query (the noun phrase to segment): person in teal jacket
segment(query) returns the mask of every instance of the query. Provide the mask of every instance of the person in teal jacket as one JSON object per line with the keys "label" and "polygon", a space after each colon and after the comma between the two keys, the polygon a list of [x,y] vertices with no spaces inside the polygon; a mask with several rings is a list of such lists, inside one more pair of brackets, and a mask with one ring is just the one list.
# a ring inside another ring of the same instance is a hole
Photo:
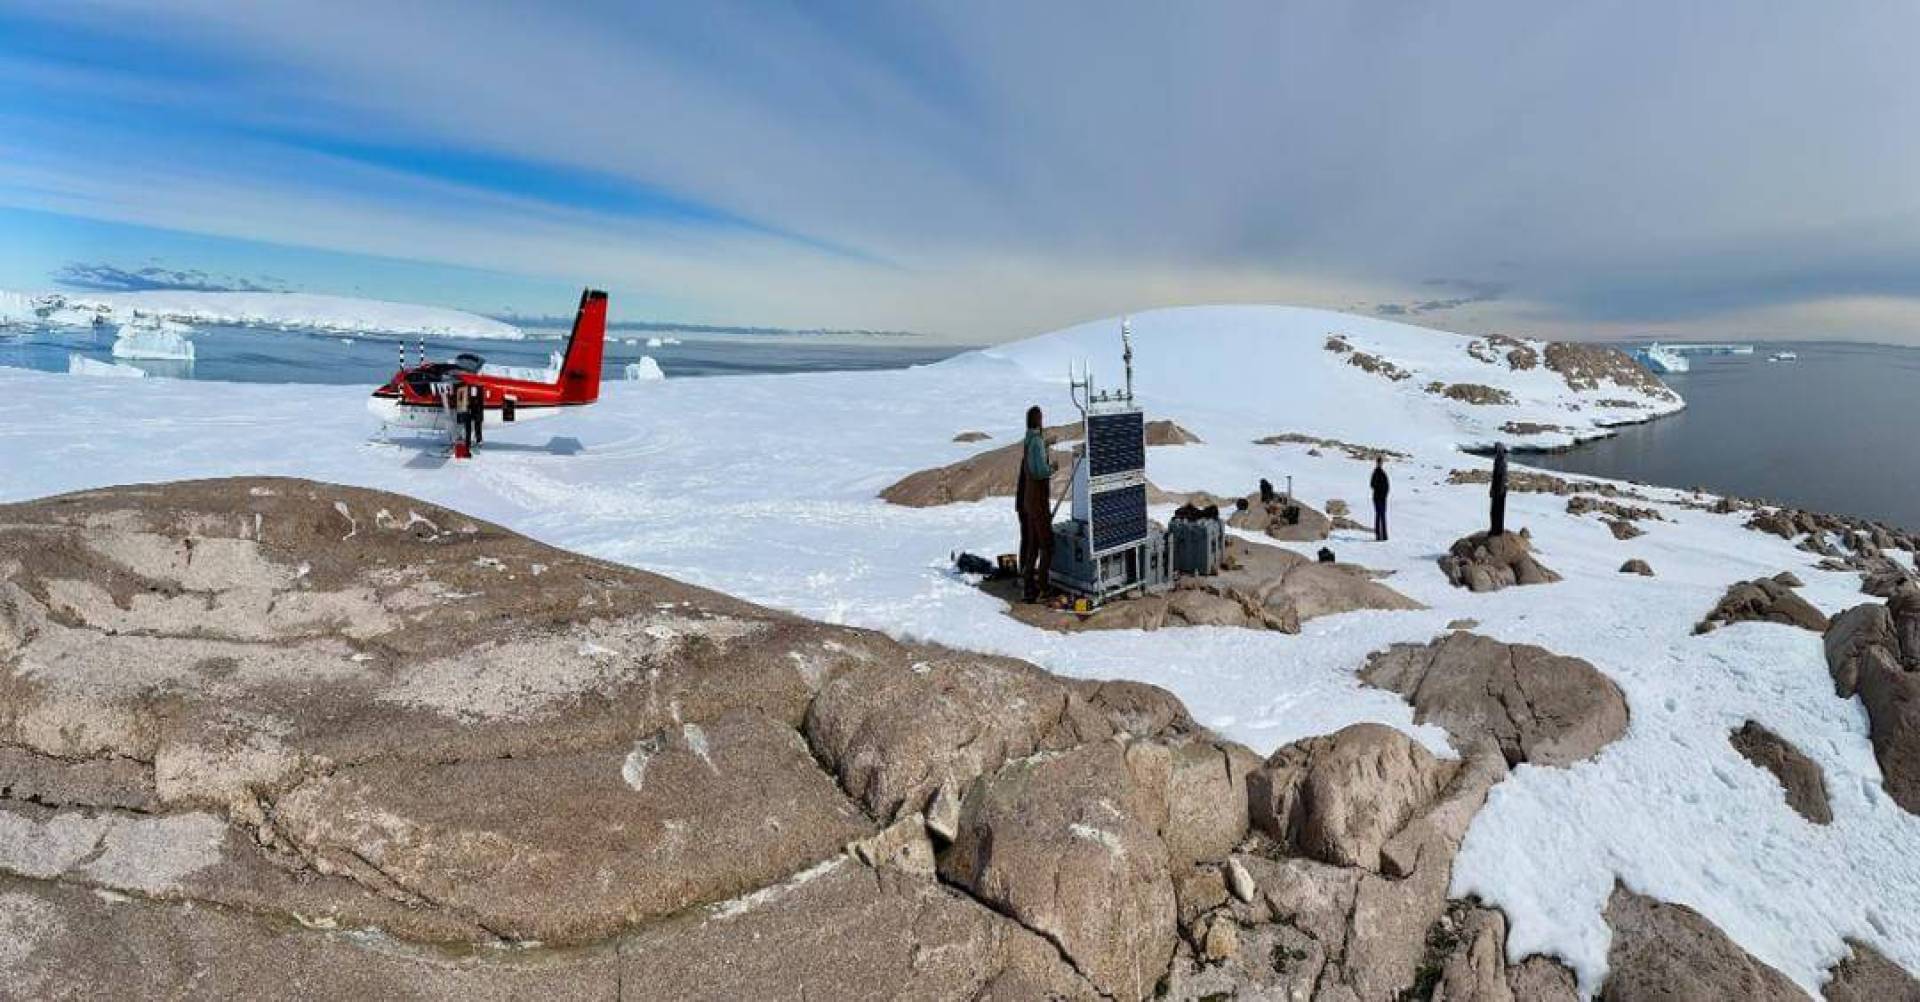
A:
{"label": "person in teal jacket", "polygon": [[1019,565],[1025,599],[1030,602],[1038,601],[1048,588],[1053,547],[1051,524],[1051,477],[1054,472],[1044,434],[1042,410],[1037,406],[1031,406],[1026,413],[1026,430],[1016,485],[1015,502],[1020,528]]}

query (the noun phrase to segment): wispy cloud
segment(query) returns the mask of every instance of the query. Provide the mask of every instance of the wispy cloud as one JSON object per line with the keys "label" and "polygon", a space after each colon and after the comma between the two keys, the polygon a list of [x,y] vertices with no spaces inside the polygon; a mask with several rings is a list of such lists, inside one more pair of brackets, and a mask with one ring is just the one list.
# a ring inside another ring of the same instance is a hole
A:
{"label": "wispy cloud", "polygon": [[[929,329],[971,338],[1018,335],[1095,314],[1209,298],[1298,300],[1478,326],[1704,323],[1764,304],[1920,299],[1920,189],[1920,74],[1904,43],[1920,31],[1920,7],[1543,5],[1507,0],[1442,14],[1389,5],[1301,5],[1239,0],[1193,8],[1118,4],[1098,11],[1000,1],[905,8],[856,4],[540,5],[498,3],[150,4],[78,1],[0,17],[0,204],[612,288],[659,314],[717,323]],[[498,311],[483,283],[470,284],[474,305]]]}

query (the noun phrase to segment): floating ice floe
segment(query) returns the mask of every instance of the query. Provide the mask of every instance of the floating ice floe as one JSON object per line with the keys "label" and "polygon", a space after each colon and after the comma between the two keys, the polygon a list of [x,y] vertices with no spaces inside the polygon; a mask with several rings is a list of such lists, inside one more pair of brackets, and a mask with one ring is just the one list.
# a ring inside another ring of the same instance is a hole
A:
{"label": "floating ice floe", "polygon": [[627,380],[644,381],[658,381],[666,378],[664,373],[656,361],[650,356],[644,356],[636,362],[630,363],[625,366],[625,376]]}
{"label": "floating ice floe", "polygon": [[158,360],[191,361],[195,356],[194,346],[185,336],[192,328],[169,321],[162,320],[152,323],[129,323],[121,326],[111,352],[117,358]]}
{"label": "floating ice floe", "polygon": [[659,337],[650,337],[647,341],[647,346],[653,348],[663,347],[664,343],[663,339]]}
{"label": "floating ice floe", "polygon": [[68,371],[70,375],[117,378],[145,378],[147,373],[143,370],[133,366],[92,359],[73,352],[69,357]]}

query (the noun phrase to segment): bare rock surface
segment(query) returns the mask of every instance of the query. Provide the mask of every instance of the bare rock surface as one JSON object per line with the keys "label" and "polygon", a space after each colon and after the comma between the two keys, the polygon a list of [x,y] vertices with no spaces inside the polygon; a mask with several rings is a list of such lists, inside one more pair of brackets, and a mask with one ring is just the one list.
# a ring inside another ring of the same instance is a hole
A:
{"label": "bare rock surface", "polygon": [[1531,543],[1525,532],[1505,532],[1498,536],[1489,536],[1485,531],[1474,533],[1453,543],[1447,555],[1440,558],[1440,568],[1451,584],[1477,592],[1495,591],[1509,586],[1544,584],[1561,580],[1560,575],[1541,564],[1533,557]]}
{"label": "bare rock surface", "polygon": [[[1300,445],[1315,449],[1332,449],[1345,453],[1348,457],[1357,461],[1371,461],[1377,457],[1396,459],[1408,458],[1406,454],[1395,450],[1347,442],[1340,440],[1302,434],[1295,431],[1266,436],[1254,441],[1257,445]],[[1329,514],[1345,514],[1333,512]]]}
{"label": "bare rock surface", "polygon": [[1884,788],[1894,801],[1909,812],[1920,815],[1920,587],[1910,586],[1900,589],[1885,605],[1868,603],[1836,615],[1824,636],[1826,656],[1837,695],[1844,699],[1858,695],[1868,714],[1872,745],[1882,771]]}
{"label": "bare rock surface", "polygon": [[[892,503],[912,507],[928,507],[981,500],[996,496],[1012,497],[1015,490],[1023,446],[1018,440],[949,464],[912,473],[882,490],[879,497]],[[1144,429],[1147,446],[1166,446],[1199,443],[1199,438],[1170,420],[1147,421]],[[1050,448],[1048,456],[1057,473],[1053,483],[1056,499],[1068,489],[1073,456],[1067,448]],[[1082,425],[1075,423],[1049,426],[1042,431],[1050,446],[1073,442],[1082,433]],[[969,432],[953,439],[956,443],[985,440],[984,433]],[[979,440],[965,436],[980,435]]]}
{"label": "bare rock surface", "polygon": [[1801,1002],[1808,997],[1783,974],[1746,954],[1713,924],[1691,908],[1647,898],[1617,885],[1604,913],[1614,936],[1608,952],[1609,975],[1598,996],[1605,1002],[1638,1002],[1657,999],[1678,1002],[1714,1002],[1736,998],[1758,1002]]}
{"label": "bare rock surface", "polygon": [[1783,738],[1754,721],[1748,720],[1730,735],[1730,743],[1745,758],[1774,775],[1780,782],[1789,805],[1809,821],[1824,825],[1832,820],[1832,813],[1822,771],[1819,765]]}
{"label": "bare rock surface", "polygon": [[1248,531],[1263,533],[1277,540],[1291,542],[1305,542],[1325,540],[1331,532],[1334,523],[1327,515],[1298,499],[1265,501],[1256,493],[1243,499],[1245,507],[1230,514],[1227,519],[1228,526]]}
{"label": "bare rock surface", "polygon": [[1507,922],[1502,912],[1469,901],[1453,903],[1428,935],[1429,959],[1422,969],[1422,982],[1432,981],[1431,995],[1419,993],[1417,983],[1415,996],[1436,1002],[1578,1002],[1580,996],[1574,976],[1566,967],[1551,958],[1535,955],[1511,965],[1506,961]]}
{"label": "bare rock surface", "polygon": [[1623,563],[1619,570],[1620,573],[1630,573],[1648,577],[1654,576],[1654,572],[1651,567],[1643,558],[1631,558]]}
{"label": "bare rock surface", "polygon": [[1791,589],[1799,585],[1797,577],[1791,585],[1775,577],[1735,583],[1702,621],[1703,627],[1749,621],[1777,623],[1801,627],[1816,632],[1824,632],[1828,626],[1828,617]]}
{"label": "bare rock surface", "polygon": [[1230,626],[1298,633],[1302,623],[1317,617],[1364,609],[1415,610],[1425,607],[1376,579],[1373,571],[1355,564],[1321,563],[1293,551],[1230,537],[1225,542],[1225,563],[1219,575],[1181,577],[1166,593],[1114,599],[1087,615],[1020,601],[1016,585],[1009,581],[989,582],[982,585],[1008,602],[1008,614],[1030,625],[1062,632],[1110,629],[1152,630],[1190,626]]}
{"label": "bare rock surface", "polygon": [[1389,839],[1403,828],[1416,811],[1428,805],[1452,777],[1454,764],[1442,762],[1398,730],[1378,724],[1356,724],[1329,735],[1291,744],[1276,751],[1254,776],[1251,797],[1254,824],[1287,850],[1331,865],[1381,871],[1381,852]]}
{"label": "bare rock surface", "polygon": [[1849,939],[1850,953],[1831,969],[1830,980],[1823,988],[1822,996],[1830,1002],[1920,1002],[1920,981],[1868,944]]}
{"label": "bare rock surface", "polygon": [[800,620],[676,582],[557,550],[445,509],[389,494],[288,479],[237,479],[96,491],[0,507],[0,983],[34,997],[630,997],[1089,998],[1151,992],[1174,950],[1172,868],[1217,868],[1247,835],[1246,784],[1258,758],[1199,729],[1172,695],[1142,683],[1063,680],[1017,660],[973,655]]}
{"label": "bare rock surface", "polygon": [[1508,762],[1563,766],[1590,757],[1625,732],[1628,716],[1625,700],[1617,685],[1587,662],[1530,645],[1511,645],[1474,633],[1453,632],[1427,644],[1399,644],[1371,656],[1359,675],[1364,682],[1402,694],[1414,705],[1416,722],[1431,721],[1446,729],[1458,746],[1486,739],[1496,743]]}
{"label": "bare rock surface", "polygon": [[1100,992],[1113,998],[1134,1000],[1150,998],[1175,948],[1175,901],[1166,848],[1151,822],[1154,809],[1131,780],[1125,752],[1119,745],[1104,741],[1059,754],[1040,755],[1010,763],[992,776],[982,776],[970,787],[961,810],[958,837],[940,856],[940,875],[1047,937]]}
{"label": "bare rock surface", "polygon": [[1100,995],[1064,961],[1051,943],[991,910],[931,880],[866,866],[842,857],[743,898],[708,906],[658,925],[622,943],[619,956],[623,984],[631,998],[722,1000],[779,998],[872,1000],[1023,999],[1096,1000]]}
{"label": "bare rock surface", "polygon": [[[1460,841],[1491,786],[1506,776],[1505,762],[1493,747],[1482,744],[1458,764],[1438,762],[1387,728],[1363,725],[1282,748],[1252,780],[1255,835],[1223,867],[1231,895],[1199,876],[1178,882],[1184,938],[1168,975],[1165,998],[1184,1000],[1235,998],[1390,1000],[1427,997],[1428,934],[1447,911],[1446,891]],[[1302,833],[1337,833],[1345,855],[1368,857],[1366,865],[1344,866],[1299,854]],[[1359,777],[1357,788],[1327,802],[1316,799],[1315,770],[1328,778],[1366,768],[1366,759],[1385,765],[1386,775]],[[1209,948],[1223,922],[1231,923],[1233,950],[1228,956]]]}

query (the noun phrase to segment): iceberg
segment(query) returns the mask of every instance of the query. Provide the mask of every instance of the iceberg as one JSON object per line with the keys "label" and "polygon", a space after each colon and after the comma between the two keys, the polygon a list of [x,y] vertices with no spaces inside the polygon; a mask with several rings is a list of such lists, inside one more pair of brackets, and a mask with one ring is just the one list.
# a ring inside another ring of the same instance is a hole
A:
{"label": "iceberg", "polygon": [[194,346],[184,334],[192,329],[180,324],[162,320],[151,326],[141,323],[122,324],[111,352],[116,358],[158,360],[191,361],[195,356]]}
{"label": "iceberg", "polygon": [[69,354],[68,374],[73,375],[95,377],[126,378],[145,378],[147,373],[143,370],[133,366],[92,359],[76,353]]}
{"label": "iceberg", "polygon": [[664,344],[663,338],[657,337],[650,337],[647,341],[647,347],[654,348],[662,347]]}
{"label": "iceberg", "polygon": [[627,364],[625,368],[626,379],[636,381],[658,381],[666,378],[664,373],[656,361],[650,356],[644,356],[636,362]]}

